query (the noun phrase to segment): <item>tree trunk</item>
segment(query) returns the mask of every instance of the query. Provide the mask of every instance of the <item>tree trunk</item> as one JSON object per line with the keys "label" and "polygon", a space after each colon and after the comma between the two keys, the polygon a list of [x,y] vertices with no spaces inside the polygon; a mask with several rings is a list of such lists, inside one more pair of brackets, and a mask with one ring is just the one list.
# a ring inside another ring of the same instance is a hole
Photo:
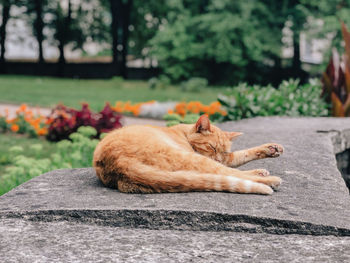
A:
{"label": "tree trunk", "polygon": [[62,39],[59,40],[59,63],[62,67],[66,62],[64,50],[64,46],[66,45],[69,32],[69,28],[71,23],[71,12],[72,14],[71,5],[71,0],[68,0],[68,10],[66,18],[64,20],[64,27],[65,29],[62,35]]}
{"label": "tree trunk", "polygon": [[44,25],[42,17],[43,7],[43,5],[42,0],[35,0],[35,8],[36,18],[34,23],[36,38],[38,42],[38,47],[39,55],[38,59],[40,64],[44,62],[43,50],[43,46],[42,45],[44,37],[43,34],[43,29]]}
{"label": "tree trunk", "polygon": [[64,49],[64,45],[62,41],[59,41],[58,50],[59,48],[59,64],[63,65],[64,64],[66,63],[65,58]]}
{"label": "tree trunk", "polygon": [[118,52],[117,48],[118,44],[118,34],[119,20],[118,22],[121,6],[121,0],[110,0],[110,8],[112,19],[111,27],[112,41],[112,52],[113,59],[112,61],[113,73],[115,76],[118,72]]}
{"label": "tree trunk", "polygon": [[11,5],[9,0],[4,0],[6,1],[3,1],[2,23],[0,27],[0,53],[1,51],[0,59],[0,63],[4,63],[5,61],[5,48],[6,30],[6,26],[8,21],[10,17],[10,9]]}
{"label": "tree trunk", "polygon": [[293,54],[292,67],[294,77],[298,77],[301,72],[302,71],[300,57],[300,35],[298,31],[296,29],[293,33],[293,46],[294,50]]}
{"label": "tree trunk", "polygon": [[122,23],[123,25],[122,44],[122,48],[123,46],[121,57],[122,55],[121,62],[121,74],[123,78],[127,78],[127,64],[126,66],[127,60],[128,44],[129,30],[130,14],[132,6],[132,0],[130,0],[125,4],[123,6],[123,19]]}

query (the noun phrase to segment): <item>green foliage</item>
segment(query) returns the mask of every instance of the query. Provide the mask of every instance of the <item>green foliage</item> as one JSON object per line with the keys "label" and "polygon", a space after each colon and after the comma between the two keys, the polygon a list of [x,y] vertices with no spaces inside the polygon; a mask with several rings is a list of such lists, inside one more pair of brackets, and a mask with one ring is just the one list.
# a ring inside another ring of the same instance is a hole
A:
{"label": "green foliage", "polygon": [[169,4],[168,21],[163,30],[158,31],[156,35],[150,42],[153,47],[152,53],[158,60],[162,69],[172,80],[177,81],[188,79],[193,76],[206,78],[211,82],[223,82],[236,83],[240,80],[254,76],[259,77],[261,67],[268,67],[275,58],[280,57],[281,47],[282,22],[276,23],[275,14],[271,13],[270,6],[261,1],[232,1],[222,0],[199,2],[194,2],[190,5],[182,0],[174,0]]}
{"label": "green foliage", "polygon": [[58,48],[60,49],[60,59],[64,59],[64,54],[63,47],[69,43],[71,50],[82,49],[88,35],[93,36],[93,31],[86,32],[88,31],[84,30],[88,21],[88,13],[82,7],[81,3],[78,0],[78,2],[70,0],[67,1],[68,6],[64,9],[62,1],[53,0],[55,1],[48,1],[47,11],[50,15],[51,19],[46,23],[47,27],[53,30],[52,38],[47,39],[53,44],[58,44]]}
{"label": "green foliage", "polygon": [[198,119],[201,116],[198,114],[186,114],[184,118],[183,118],[178,114],[168,114],[166,115],[162,118],[168,122],[166,123],[167,127],[169,127],[183,123],[184,124],[191,124],[196,123]]}
{"label": "green foliage", "polygon": [[133,9],[130,15],[130,24],[131,26],[129,30],[129,44],[128,49],[130,53],[136,57],[141,58],[149,57],[150,42],[149,44],[148,41],[153,38],[156,33],[168,22],[166,18],[169,11],[169,1],[150,0],[146,1],[140,0],[133,0]]}
{"label": "green foliage", "polygon": [[24,182],[34,177],[52,170],[66,168],[71,168],[90,167],[92,163],[93,152],[99,140],[90,139],[98,133],[93,127],[80,127],[77,132],[70,135],[71,141],[67,140],[63,140],[56,144],[56,152],[49,157],[43,152],[43,146],[39,144],[30,145],[29,149],[31,157],[25,156],[23,147],[19,146],[12,146],[9,151],[10,159],[10,166],[6,168],[4,175],[0,177],[0,195],[6,192]]}
{"label": "green foliage", "polygon": [[340,28],[339,21],[343,21],[347,26],[350,26],[350,2],[341,0],[301,0],[302,5],[305,6],[305,11],[307,14],[308,19],[308,23],[305,23],[305,28],[308,33],[308,37],[311,38],[326,39],[330,41],[330,45],[324,45],[323,49],[324,53],[324,62],[322,66],[323,71],[328,62],[328,59],[331,54],[331,50],[334,46],[338,51],[338,52],[342,52],[344,47],[342,33]]}
{"label": "green foliage", "polygon": [[9,128],[9,126],[7,122],[6,121],[6,117],[4,116],[0,116],[0,132],[6,132]]}
{"label": "green foliage", "polygon": [[187,91],[198,92],[204,88],[207,88],[208,86],[208,82],[206,79],[202,78],[195,77],[197,78],[191,78],[188,80],[181,83],[181,88],[183,91]]}
{"label": "green foliage", "polygon": [[167,76],[163,75],[162,75],[157,78],[157,77],[150,78],[148,82],[149,86],[149,87],[151,90],[158,89],[164,89],[168,88],[170,84],[170,80]]}
{"label": "green foliage", "polygon": [[91,127],[87,128],[88,127],[80,127],[77,132],[70,135],[71,141],[65,140],[57,143],[57,156],[55,156],[55,162],[57,165],[64,164],[73,168],[86,167],[90,167],[92,163],[93,152],[99,140],[93,139],[89,139],[94,135],[92,134],[97,134],[96,130]]}
{"label": "green foliage", "polygon": [[236,87],[230,88],[226,95],[219,95],[218,98],[219,101],[227,112],[226,120],[236,120],[258,116],[328,116],[328,105],[321,97],[321,87],[319,82],[312,81],[308,84],[300,85],[298,80],[291,80],[287,81],[283,81],[277,90],[271,86],[262,87],[257,85],[253,86],[249,86],[246,84],[241,84]]}
{"label": "green foliage", "polygon": [[[29,150],[24,151],[23,147],[19,146],[14,146],[9,149],[8,158],[9,158],[10,166],[7,167],[4,173],[0,178],[0,195],[1,195],[22,183],[34,177],[51,170],[52,166],[50,160],[47,158],[43,158],[45,153],[43,153],[42,149],[42,145],[36,144],[29,147]],[[28,154],[34,157],[27,157]]]}

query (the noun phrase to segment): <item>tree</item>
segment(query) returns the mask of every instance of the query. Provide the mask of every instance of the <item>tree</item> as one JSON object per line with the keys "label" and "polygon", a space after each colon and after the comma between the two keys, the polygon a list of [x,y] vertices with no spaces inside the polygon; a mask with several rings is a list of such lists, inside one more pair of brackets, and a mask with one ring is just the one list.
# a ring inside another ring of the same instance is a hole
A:
{"label": "tree", "polygon": [[[149,55],[148,51],[150,48],[149,40],[153,37],[162,25],[167,15],[168,7],[164,2],[155,0],[144,1],[140,0],[100,0],[101,5],[105,7],[110,13],[111,17],[110,28],[109,32],[111,37],[111,46],[113,61],[113,66],[115,69],[115,74],[119,73],[125,77],[127,76],[126,57],[131,54],[136,58],[144,58]],[[105,36],[104,40],[109,40]]]}
{"label": "tree", "polygon": [[298,0],[283,0],[282,5],[282,9],[278,10],[274,10],[274,16],[279,18],[278,19],[283,22],[282,27],[280,27],[281,32],[285,26],[287,21],[291,22],[291,28],[290,28],[293,33],[292,39],[293,47],[293,53],[292,64],[290,68],[290,77],[305,79],[305,73],[302,69],[300,50],[300,36],[301,32],[306,28],[308,14],[307,9],[310,7],[307,2],[303,3],[302,1]]}
{"label": "tree", "polygon": [[128,48],[129,32],[130,16],[133,0],[110,0],[109,3],[112,20],[111,23],[112,47],[113,65],[116,72],[120,72],[121,75],[126,78],[127,76],[126,60]]}
{"label": "tree", "polygon": [[61,1],[50,1],[49,12],[53,15],[53,19],[48,24],[49,27],[54,30],[53,38],[53,42],[56,42],[59,50],[59,64],[64,65],[66,62],[65,53],[64,49],[67,44],[71,44],[73,50],[75,49],[82,48],[86,37],[83,33],[80,23],[85,23],[84,15],[80,5],[80,1],[75,2],[74,6],[71,0],[67,0],[65,8],[63,8]]}
{"label": "tree", "polygon": [[122,38],[121,45],[122,43],[121,60],[121,75],[125,78],[127,78],[127,64],[126,66],[127,60],[128,50],[129,30],[130,16],[133,0],[124,1],[126,2],[122,4],[121,24],[122,30]]}
{"label": "tree", "polygon": [[324,63],[323,67],[325,67],[329,60],[329,56],[331,55],[331,50],[333,47],[337,48],[340,53],[344,50],[342,45],[343,41],[340,24],[340,21],[342,21],[350,28],[350,0],[300,0],[301,3],[307,7],[306,10],[308,17],[310,21],[306,26],[306,30],[308,30],[310,38],[327,39],[329,40],[329,43],[324,50]]}
{"label": "tree", "polygon": [[274,15],[270,11],[270,7],[261,2],[241,0],[233,2],[226,0],[207,1],[207,6],[200,1],[196,1],[197,5],[192,1],[177,0],[172,1],[164,30],[159,31],[151,42],[154,48],[152,52],[157,58],[164,72],[174,80],[179,81],[193,77],[205,77],[212,83],[236,83],[243,80],[251,82],[262,82],[266,76],[266,71],[273,66],[275,58],[281,56],[281,29],[273,25]]}
{"label": "tree", "polygon": [[10,17],[10,9],[12,4],[10,0],[2,0],[2,22],[0,28],[0,63],[4,63],[5,61],[5,55],[6,47],[5,49],[6,32],[6,28],[8,21]]}
{"label": "tree", "polygon": [[112,62],[116,75],[118,68],[118,40],[119,36],[118,32],[119,28],[119,19],[118,21],[119,14],[121,7],[121,2],[120,0],[114,1],[115,0],[110,0],[110,10],[112,19],[111,24],[112,45]]}
{"label": "tree", "polygon": [[39,63],[45,62],[44,61],[43,51],[43,47],[42,44],[44,39],[43,32],[44,25],[43,20],[43,7],[44,1],[42,0],[35,0],[34,3],[35,3],[34,7],[35,7],[36,18],[34,24],[34,33],[36,37],[38,42],[39,52]]}
{"label": "tree", "polygon": [[167,17],[169,9],[169,5],[163,2],[165,1],[153,0],[144,1],[142,0],[134,0],[134,6],[131,10],[130,18],[130,22],[129,39],[128,53],[132,55],[137,58],[145,58],[150,56],[149,51],[151,47],[149,41],[151,39],[155,36],[158,31],[162,29],[167,22]]}
{"label": "tree", "polygon": [[27,0],[23,2],[25,3],[24,4],[27,8],[26,12],[28,16],[30,25],[32,26],[33,35],[34,35],[38,43],[38,59],[39,63],[44,63],[43,46],[44,37],[43,30],[45,25],[44,24],[43,17],[46,12],[45,7],[47,7],[47,0]]}

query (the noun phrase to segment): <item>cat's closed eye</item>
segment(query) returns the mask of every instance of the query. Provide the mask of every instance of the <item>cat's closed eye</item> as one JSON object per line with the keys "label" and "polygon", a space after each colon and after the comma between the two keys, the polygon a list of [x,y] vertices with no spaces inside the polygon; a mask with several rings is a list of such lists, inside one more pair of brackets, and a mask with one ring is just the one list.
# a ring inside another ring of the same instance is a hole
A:
{"label": "cat's closed eye", "polygon": [[209,145],[214,151],[216,154],[216,149],[213,145],[209,143]]}

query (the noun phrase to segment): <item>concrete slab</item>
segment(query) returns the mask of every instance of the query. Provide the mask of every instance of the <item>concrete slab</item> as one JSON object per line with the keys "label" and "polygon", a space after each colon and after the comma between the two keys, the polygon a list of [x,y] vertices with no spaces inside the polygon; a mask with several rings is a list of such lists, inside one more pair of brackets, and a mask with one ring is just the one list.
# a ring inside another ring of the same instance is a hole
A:
{"label": "concrete slab", "polygon": [[[67,257],[74,259],[74,251],[81,251],[86,246],[96,249],[103,261],[109,256],[115,256],[132,261],[137,261],[142,257],[147,261],[153,261],[158,257],[181,262],[184,258],[200,260],[201,256],[208,257],[209,261],[238,259],[244,261],[280,262],[281,257],[285,261],[298,261],[298,253],[305,261],[349,261],[350,225],[349,192],[338,170],[335,155],[349,148],[350,139],[350,119],[320,118],[275,118],[258,118],[222,124],[221,129],[245,132],[233,145],[234,149],[246,148],[269,142],[281,143],[285,148],[285,154],[277,159],[268,159],[256,161],[246,165],[241,169],[266,168],[274,175],[281,176],[284,182],[279,191],[269,196],[216,193],[154,194],[153,195],[125,194],[102,186],[91,168],[54,171],[36,178],[0,197],[0,239],[7,240],[6,247],[0,244],[0,253],[8,255],[8,249],[25,251],[14,259],[29,255],[43,261],[47,255],[56,256],[61,260]],[[34,237],[45,249],[39,252],[39,245],[30,241]],[[18,246],[14,243],[20,236],[22,241]],[[66,241],[67,249],[58,253]],[[62,237],[62,245],[58,245],[58,236]],[[49,244],[52,236],[54,243]],[[13,259],[12,253],[7,259]],[[91,254],[92,260],[97,258]],[[86,261],[81,257],[79,261]],[[209,251],[214,252],[208,256]],[[176,250],[178,255],[174,256]]]}

